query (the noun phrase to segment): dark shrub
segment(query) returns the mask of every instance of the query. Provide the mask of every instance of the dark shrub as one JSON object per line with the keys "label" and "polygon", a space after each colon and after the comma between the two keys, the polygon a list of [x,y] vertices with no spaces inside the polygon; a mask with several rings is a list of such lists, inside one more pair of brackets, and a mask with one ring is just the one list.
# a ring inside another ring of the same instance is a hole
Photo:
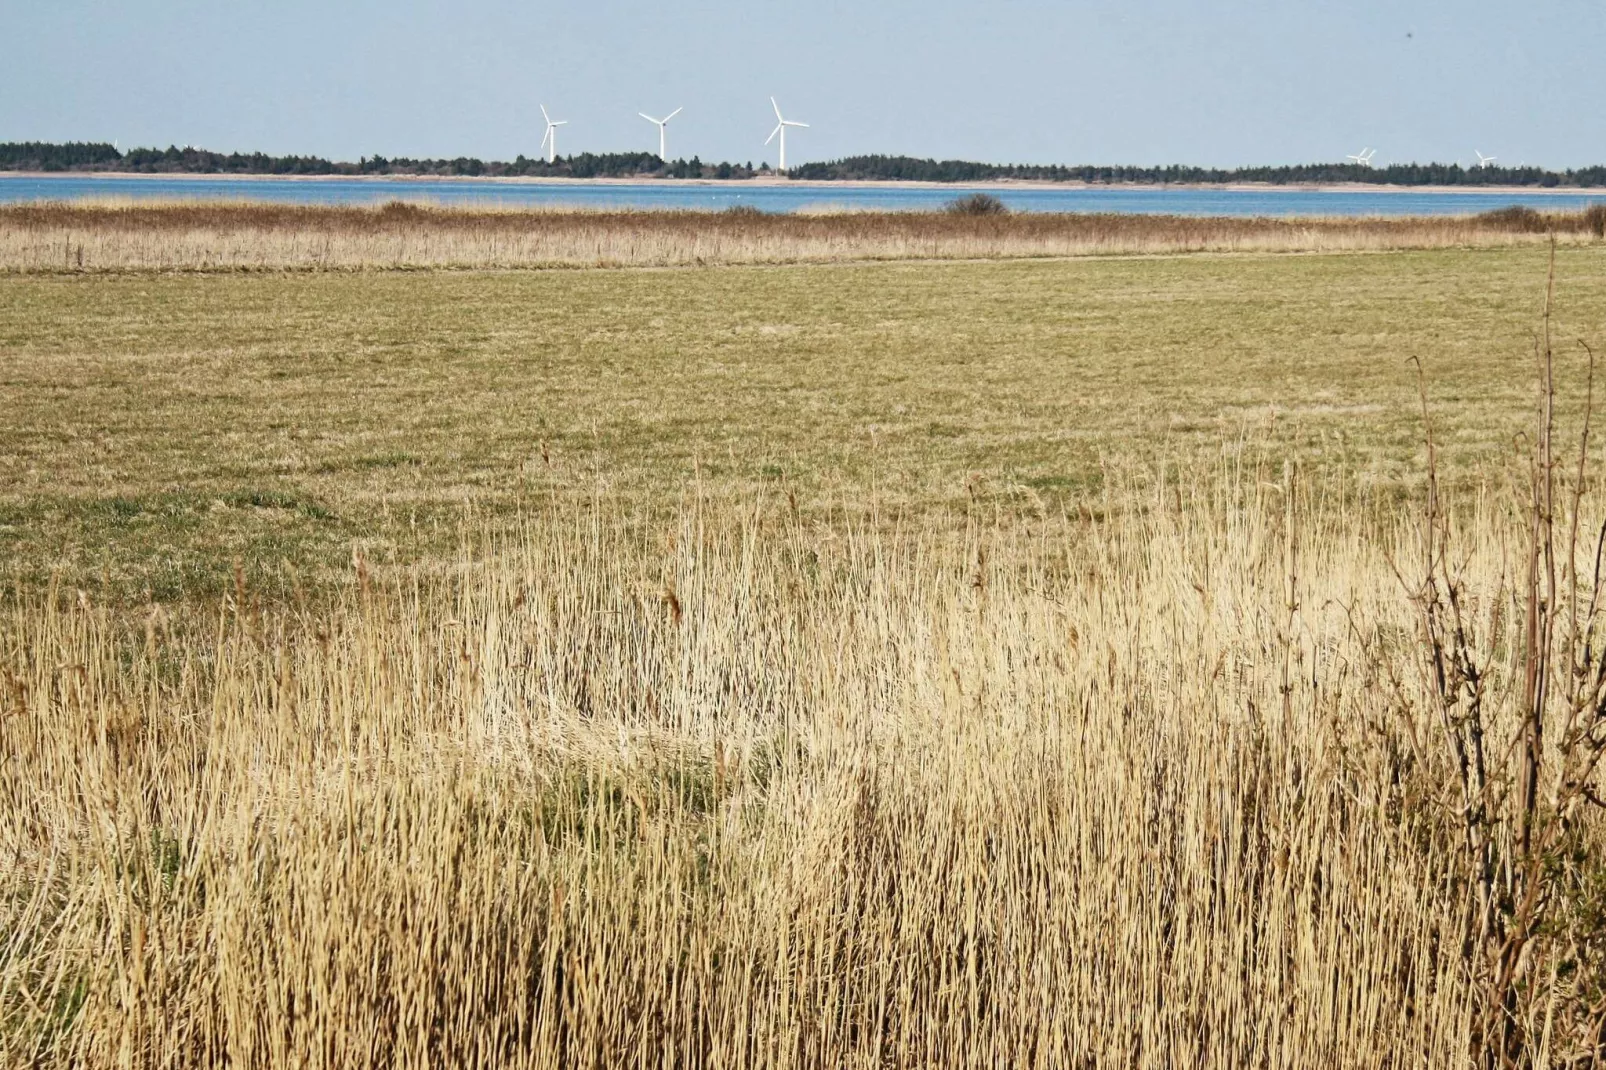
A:
{"label": "dark shrub", "polygon": [[1606,238],[1606,203],[1594,203],[1583,211],[1584,228],[1598,238]]}
{"label": "dark shrub", "polygon": [[381,219],[387,222],[416,222],[424,218],[428,213],[427,209],[419,204],[396,200],[385,202],[379,209],[378,214]]}
{"label": "dark shrub", "polygon": [[1476,220],[1487,226],[1518,233],[1541,233],[1550,229],[1550,225],[1542,214],[1531,208],[1518,204],[1480,214]]}
{"label": "dark shrub", "polygon": [[1009,209],[1000,198],[991,194],[978,192],[950,201],[945,210],[950,214],[966,216],[999,216],[1008,214]]}

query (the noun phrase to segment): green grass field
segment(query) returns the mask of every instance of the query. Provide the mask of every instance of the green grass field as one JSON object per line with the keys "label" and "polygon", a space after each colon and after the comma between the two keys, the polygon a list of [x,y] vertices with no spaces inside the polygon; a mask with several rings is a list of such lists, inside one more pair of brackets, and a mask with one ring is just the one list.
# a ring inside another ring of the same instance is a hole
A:
{"label": "green grass field", "polygon": [[[1109,469],[1212,462],[1224,442],[1249,438],[1359,489],[1393,495],[1420,477],[1421,425],[1412,356],[1422,359],[1452,471],[1502,463],[1529,417],[1533,340],[1544,290],[1544,250],[1504,250],[605,271],[15,277],[0,279],[0,555],[29,587],[50,578],[136,600],[184,598],[229,585],[235,559],[269,588],[349,563],[354,543],[376,560],[413,560],[456,551],[461,520],[502,525],[535,498],[611,496],[632,509],[670,511],[699,485],[715,497],[768,494],[805,512],[960,514],[978,505],[1030,514],[1094,501]],[[1557,337],[1566,356],[1574,335],[1601,336],[1606,255],[1574,247],[1557,256]]]}

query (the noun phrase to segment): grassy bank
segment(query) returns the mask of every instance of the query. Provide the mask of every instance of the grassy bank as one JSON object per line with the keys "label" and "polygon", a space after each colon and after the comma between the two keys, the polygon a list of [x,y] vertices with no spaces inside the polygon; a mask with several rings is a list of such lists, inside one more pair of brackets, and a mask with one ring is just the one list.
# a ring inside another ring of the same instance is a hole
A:
{"label": "grassy bank", "polygon": [[542,211],[441,208],[395,203],[375,208],[188,202],[161,205],[0,205],[0,271],[23,272],[159,270],[328,270],[709,265],[925,259],[991,259],[1196,252],[1323,252],[1536,244],[1549,231],[1575,242],[1599,241],[1606,226],[1606,206],[1579,213],[1509,209],[1477,217],[1390,219],[1240,219],[1100,214],[831,213],[776,215],[740,210],[719,213]]}

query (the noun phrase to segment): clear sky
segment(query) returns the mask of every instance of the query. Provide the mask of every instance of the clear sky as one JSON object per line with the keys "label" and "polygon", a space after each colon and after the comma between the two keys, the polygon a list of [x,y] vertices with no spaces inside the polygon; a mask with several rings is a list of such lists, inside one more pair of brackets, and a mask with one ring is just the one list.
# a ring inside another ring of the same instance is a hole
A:
{"label": "clear sky", "polygon": [[541,102],[565,120],[560,151],[656,150],[656,130],[636,115],[686,109],[670,126],[670,155],[773,163],[771,93],[791,118],[813,124],[788,140],[792,162],[875,152],[1006,162],[1242,165],[1333,160],[1371,145],[1379,161],[1472,160],[1475,148],[1500,160],[1560,167],[1606,162],[1606,0],[1357,0],[1346,4],[1287,0],[706,0],[696,3],[566,0],[0,0],[5,59],[0,64],[0,140],[118,140],[122,146],[183,144],[353,159],[362,154],[498,158],[539,154]]}

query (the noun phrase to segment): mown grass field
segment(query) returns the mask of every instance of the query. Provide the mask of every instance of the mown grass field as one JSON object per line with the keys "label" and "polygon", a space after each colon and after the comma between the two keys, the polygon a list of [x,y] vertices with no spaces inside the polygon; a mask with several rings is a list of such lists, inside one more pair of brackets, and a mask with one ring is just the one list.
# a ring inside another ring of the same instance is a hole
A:
{"label": "mown grass field", "polygon": [[[456,552],[460,523],[504,525],[532,500],[606,498],[664,516],[699,485],[715,498],[765,496],[811,514],[960,515],[979,507],[1025,516],[1095,505],[1108,472],[1142,464],[1174,472],[1213,462],[1225,442],[1247,439],[1376,498],[1393,499],[1420,480],[1422,429],[1412,356],[1422,359],[1451,474],[1505,464],[1524,425],[1546,253],[1518,249],[1323,256],[1258,255],[1009,263],[847,265],[644,271],[21,277],[0,279],[0,540],[7,568],[34,586],[56,573],[68,585],[114,590],[119,598],[172,600],[229,586],[235,560],[269,587],[286,583],[285,562],[310,580],[348,563],[355,544],[376,560],[413,561]],[[1598,332],[1606,295],[1606,260],[1597,249],[1563,249],[1558,258],[1557,337]]]}

